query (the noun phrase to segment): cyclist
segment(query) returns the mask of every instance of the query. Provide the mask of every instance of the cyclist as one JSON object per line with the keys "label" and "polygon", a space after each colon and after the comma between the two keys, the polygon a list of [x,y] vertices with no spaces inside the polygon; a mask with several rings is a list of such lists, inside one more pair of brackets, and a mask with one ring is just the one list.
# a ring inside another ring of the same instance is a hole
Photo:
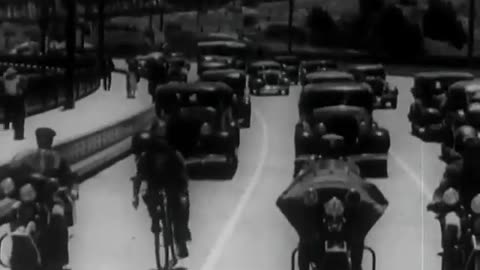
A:
{"label": "cyclist", "polygon": [[136,176],[132,178],[133,182],[133,207],[138,208],[140,192],[146,205],[152,220],[151,231],[154,233],[160,233],[160,218],[157,213],[156,208],[158,204],[158,189],[165,188],[167,194],[168,202],[173,217],[174,236],[176,241],[177,255],[180,259],[188,257],[187,241],[191,241],[191,234],[188,227],[189,217],[189,205],[188,178],[183,158],[179,152],[169,145],[165,138],[165,125],[152,125],[151,131],[141,132],[132,137],[132,152],[134,153],[137,167],[137,172]]}

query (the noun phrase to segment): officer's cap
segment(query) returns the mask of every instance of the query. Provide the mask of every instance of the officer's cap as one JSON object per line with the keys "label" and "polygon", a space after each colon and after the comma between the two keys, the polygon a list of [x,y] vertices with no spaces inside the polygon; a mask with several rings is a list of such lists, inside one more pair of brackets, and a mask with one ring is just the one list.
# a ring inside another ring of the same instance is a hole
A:
{"label": "officer's cap", "polygon": [[35,134],[37,138],[52,138],[56,136],[56,132],[52,129],[47,127],[36,128]]}

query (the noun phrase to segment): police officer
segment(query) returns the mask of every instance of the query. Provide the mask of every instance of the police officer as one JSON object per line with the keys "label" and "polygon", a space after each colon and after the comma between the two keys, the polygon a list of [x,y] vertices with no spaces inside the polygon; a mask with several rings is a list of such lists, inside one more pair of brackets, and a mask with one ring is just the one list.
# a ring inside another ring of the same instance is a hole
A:
{"label": "police officer", "polygon": [[[66,187],[69,192],[72,199],[78,199],[78,186],[76,182],[76,176],[72,171],[67,161],[62,157],[58,151],[52,149],[54,138],[56,136],[56,132],[52,129],[47,127],[36,128],[35,132],[38,149],[26,153],[22,153],[14,157],[10,164],[14,175],[17,179],[27,177],[33,173],[37,173],[44,176],[58,179],[59,186]],[[68,216],[68,224],[72,225],[74,217]],[[67,212],[71,214],[71,205],[66,204]]]}
{"label": "police officer", "polygon": [[141,193],[152,220],[152,224],[151,229],[153,233],[159,233],[159,226],[160,220],[156,210],[157,192],[159,188],[164,187],[167,193],[168,204],[171,208],[173,216],[174,234],[176,242],[177,254],[179,258],[184,258],[188,256],[187,242],[191,240],[191,234],[188,227],[189,217],[189,204],[188,181],[184,160],[180,154],[168,144],[164,138],[165,134],[165,125],[159,124],[152,126],[152,130],[136,134],[132,139],[132,150],[136,157],[137,169],[136,177],[133,178],[133,206],[137,209],[139,200],[138,194]]}
{"label": "police officer", "polygon": [[3,75],[4,83],[5,87],[4,106],[4,128],[9,129],[11,123],[13,124],[14,132],[14,140],[24,140],[24,127],[26,115],[25,92],[25,81],[18,73],[14,68],[10,67]]}

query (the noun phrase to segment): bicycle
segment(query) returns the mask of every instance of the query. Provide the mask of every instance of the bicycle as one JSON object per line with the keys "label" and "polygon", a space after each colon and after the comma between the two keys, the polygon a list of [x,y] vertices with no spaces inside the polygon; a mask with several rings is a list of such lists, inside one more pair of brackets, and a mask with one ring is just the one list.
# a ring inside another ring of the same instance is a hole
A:
{"label": "bicycle", "polygon": [[[158,232],[154,232],[154,238],[156,265],[158,270],[169,270],[173,268],[177,263],[177,259],[175,251],[173,229],[171,215],[168,205],[167,193],[164,188],[163,188],[158,191],[159,199],[159,203],[156,208],[157,213],[159,217],[160,226],[160,230]],[[162,234],[163,242],[163,247],[160,245],[160,234]],[[163,253],[164,260],[163,264],[162,266],[161,253]],[[161,251],[162,247],[164,252]]]}

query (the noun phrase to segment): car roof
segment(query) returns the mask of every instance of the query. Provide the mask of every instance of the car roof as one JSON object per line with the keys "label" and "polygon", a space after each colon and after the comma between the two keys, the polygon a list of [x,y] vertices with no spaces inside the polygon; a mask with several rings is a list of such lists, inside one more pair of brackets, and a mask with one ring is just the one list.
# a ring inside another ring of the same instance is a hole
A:
{"label": "car roof", "polygon": [[449,87],[449,92],[455,91],[453,92],[462,91],[469,92],[471,93],[480,91],[480,79],[476,79],[472,80],[460,81],[453,84]]}
{"label": "car roof", "polygon": [[[339,159],[320,159],[313,164],[312,171],[307,171],[305,175],[299,176],[310,182],[322,182],[322,185],[326,186],[330,182],[332,183],[332,187],[338,187],[340,182],[344,182],[344,179],[348,179],[355,178],[361,180],[360,172],[357,164],[349,160],[347,161]],[[348,189],[347,186],[346,184],[346,189]]]}
{"label": "car roof", "polygon": [[330,91],[361,92],[370,92],[371,94],[371,89],[369,85],[365,83],[357,82],[327,82],[325,83],[307,84],[304,88],[302,92],[306,94],[309,93],[332,92]]}
{"label": "car roof", "polygon": [[200,76],[202,78],[208,78],[212,79],[217,78],[230,77],[235,78],[241,76],[245,76],[246,74],[244,70],[236,69],[219,69],[217,70],[208,70],[203,72]]}
{"label": "car roof", "polygon": [[275,56],[274,58],[279,61],[290,60],[299,60],[299,58],[295,55],[278,55],[280,56]]}
{"label": "car roof", "polygon": [[308,73],[306,76],[307,80],[319,78],[327,78],[325,79],[332,78],[351,78],[353,82],[354,78],[355,77],[351,74],[350,73],[338,70],[327,70],[325,71],[319,71]]}
{"label": "car roof", "polygon": [[280,68],[281,64],[279,62],[272,60],[263,60],[259,61],[255,61],[250,64],[251,67],[266,66],[279,66]]}
{"label": "car roof", "polygon": [[302,61],[302,65],[304,66],[317,65],[334,64],[336,64],[336,61],[328,59],[317,59],[313,60],[310,60]]}
{"label": "car roof", "polygon": [[156,94],[179,93],[179,92],[184,93],[222,93],[229,94],[233,93],[233,89],[226,84],[221,82],[208,82],[198,81],[193,83],[175,82],[171,82],[167,84],[158,86],[156,90]]}
{"label": "car roof", "polygon": [[378,63],[376,64],[358,64],[349,66],[349,70],[361,71],[366,72],[364,71],[381,70],[385,70],[385,68],[383,64]]}
{"label": "car roof", "polygon": [[260,75],[266,75],[270,74],[281,75],[283,74],[281,70],[267,69],[268,70],[263,70],[258,72],[257,74]]}
{"label": "car roof", "polygon": [[201,47],[204,46],[222,46],[240,48],[246,48],[247,46],[247,44],[243,42],[239,41],[201,41],[197,43],[197,46]]}
{"label": "car roof", "polygon": [[443,79],[447,79],[452,78],[450,79],[461,78],[469,79],[474,77],[472,73],[467,72],[447,71],[435,71],[433,72],[424,72],[416,73],[414,77],[416,81],[417,80],[428,80]]}

